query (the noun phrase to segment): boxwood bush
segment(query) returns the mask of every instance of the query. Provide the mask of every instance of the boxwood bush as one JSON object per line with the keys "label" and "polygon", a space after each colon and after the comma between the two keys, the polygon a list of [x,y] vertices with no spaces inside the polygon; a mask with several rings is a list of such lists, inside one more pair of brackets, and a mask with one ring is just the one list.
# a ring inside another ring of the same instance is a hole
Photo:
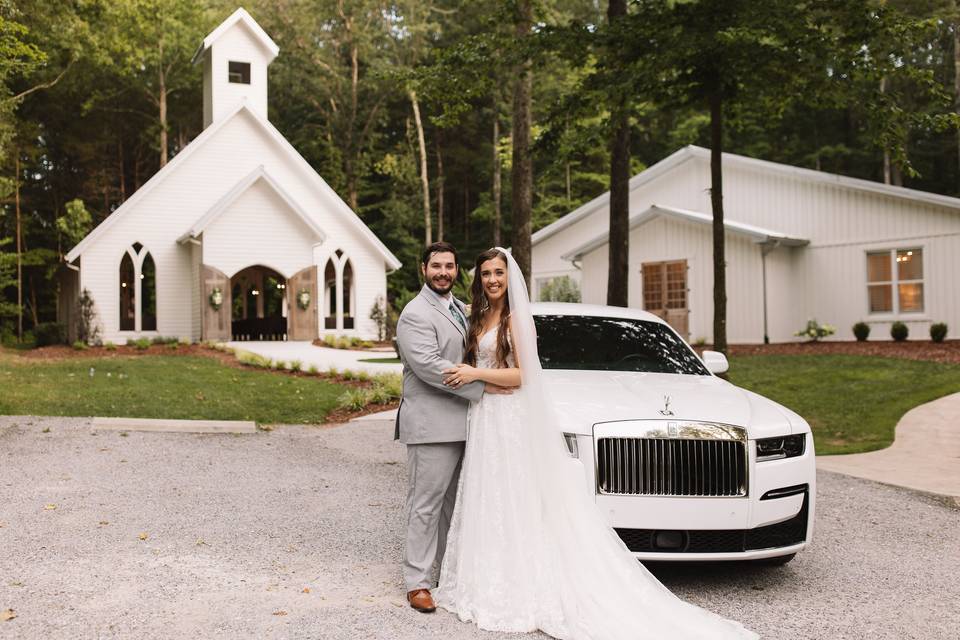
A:
{"label": "boxwood bush", "polygon": [[909,331],[907,325],[902,322],[898,321],[892,324],[890,333],[892,338],[896,341],[904,341],[907,339]]}
{"label": "boxwood bush", "polygon": [[861,321],[852,326],[852,331],[856,338],[856,340],[862,342],[867,340],[869,336],[870,332],[870,326],[866,323]]}
{"label": "boxwood bush", "polygon": [[932,341],[938,343],[943,342],[948,332],[948,326],[944,323],[936,323],[930,326],[930,334]]}

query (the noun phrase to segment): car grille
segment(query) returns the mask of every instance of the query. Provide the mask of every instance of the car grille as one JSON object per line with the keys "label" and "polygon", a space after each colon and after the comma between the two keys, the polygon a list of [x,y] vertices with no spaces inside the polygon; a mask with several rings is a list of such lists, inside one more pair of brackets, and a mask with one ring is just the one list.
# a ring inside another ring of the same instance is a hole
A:
{"label": "car grille", "polygon": [[615,530],[631,552],[644,553],[709,553],[740,552],[785,547],[801,543],[806,539],[808,515],[808,496],[805,492],[801,510],[791,519],[783,522],[751,529],[737,530],[688,530],[670,533],[681,534],[681,544],[660,548],[657,544],[657,530],[616,528]]}
{"label": "car grille", "polygon": [[744,496],[747,492],[746,474],[747,462],[745,443],[741,441],[680,439],[605,437],[597,439],[597,468],[598,490],[600,494],[633,495],[713,496]]}

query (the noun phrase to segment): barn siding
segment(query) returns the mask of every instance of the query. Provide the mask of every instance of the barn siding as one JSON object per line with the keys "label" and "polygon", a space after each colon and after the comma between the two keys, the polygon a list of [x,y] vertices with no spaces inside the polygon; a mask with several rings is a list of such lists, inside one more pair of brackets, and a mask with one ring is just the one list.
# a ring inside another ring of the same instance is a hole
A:
{"label": "barn siding", "polygon": [[[768,333],[772,342],[798,340],[793,335],[811,318],[838,327],[834,339],[853,340],[852,324],[863,319],[874,327],[870,339],[889,339],[889,325],[895,320],[905,321],[911,329],[911,339],[929,339],[929,324],[947,321],[951,338],[960,337],[960,288],[956,284],[956,274],[960,273],[960,199],[956,207],[922,201],[903,190],[904,197],[868,191],[838,182],[826,182],[802,170],[767,168],[734,159],[724,161],[724,207],[727,220],[753,225],[811,241],[806,247],[776,249],[767,256]],[[712,271],[700,268],[711,261],[710,229],[705,225],[702,239],[678,222],[660,220],[639,226],[631,234],[630,305],[641,306],[638,260],[687,259],[690,264],[690,337],[712,339]],[[866,274],[866,250],[924,246],[925,310],[921,315],[871,316],[867,311]],[[761,250],[745,238],[727,233],[728,337],[731,342],[757,343],[763,340]],[[652,204],[711,213],[709,157],[699,153],[631,193],[631,213],[639,213]],[[608,229],[608,208],[604,206],[589,216],[534,246],[534,272],[562,270],[558,257]],[[606,245],[584,256],[581,264],[584,301],[605,303],[607,252]]]}

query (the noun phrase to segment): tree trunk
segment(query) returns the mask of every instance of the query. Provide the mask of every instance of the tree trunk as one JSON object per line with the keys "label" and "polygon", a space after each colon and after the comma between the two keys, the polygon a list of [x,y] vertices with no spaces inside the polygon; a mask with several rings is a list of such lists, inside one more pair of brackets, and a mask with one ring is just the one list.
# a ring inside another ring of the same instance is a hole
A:
{"label": "tree trunk", "polygon": [[[532,191],[533,187],[532,162],[530,151],[530,135],[532,120],[532,63],[529,59],[517,66],[514,91],[512,136],[513,144],[511,181],[512,189],[512,233],[511,252],[523,274],[529,290],[531,278]],[[520,0],[517,5],[517,13],[515,25],[515,36],[522,42],[529,37],[532,27],[532,0]]]}
{"label": "tree trunk", "polygon": [[22,276],[22,232],[20,198],[20,170],[19,149],[15,149],[15,207],[16,229],[17,273],[17,302],[18,324],[18,342],[22,342],[23,338],[23,306],[22,285],[23,281]]}
{"label": "tree trunk", "polygon": [[126,200],[126,183],[125,185],[124,154],[122,137],[118,143],[118,161],[120,194],[121,204]]}
{"label": "tree trunk", "polygon": [[713,346],[715,350],[726,353],[727,349],[725,269],[725,239],[722,182],[722,152],[723,120],[722,97],[718,87],[709,96],[711,123],[711,198],[713,217],[713,250],[714,296]]}
{"label": "tree trunk", "polygon": [[[884,148],[883,153],[883,168],[884,184],[889,185],[891,184],[891,156],[889,148]],[[882,77],[880,83],[880,93],[882,94],[886,93],[887,77]]]}
{"label": "tree trunk", "polygon": [[163,62],[163,45],[162,38],[159,45],[160,55],[158,96],[160,128],[160,161],[159,165],[162,169],[168,161],[168,151],[167,92]]}
{"label": "tree trunk", "polygon": [[501,227],[502,211],[501,207],[502,191],[501,181],[502,167],[500,159],[499,148],[500,129],[499,124],[499,109],[497,103],[496,96],[494,96],[493,125],[493,182],[492,189],[494,213],[493,222],[493,246],[501,246]]}
{"label": "tree trunk", "polygon": [[[611,183],[609,213],[609,243],[608,266],[607,305],[626,307],[628,303],[629,253],[629,201],[630,135],[627,96],[618,88],[614,97],[611,117],[613,130],[610,145],[611,160],[610,169]],[[626,0],[610,0],[608,6],[608,21],[612,25],[626,15]],[[612,47],[608,54],[611,59],[611,65],[615,65],[616,52]]]}
{"label": "tree trunk", "polygon": [[[954,69],[954,90],[955,112],[960,114],[960,19],[955,18],[953,26],[953,46]],[[957,134],[958,166],[958,191],[960,191],[960,129]],[[956,16],[957,11],[956,2],[952,2],[953,14]]]}
{"label": "tree trunk", "polygon": [[444,241],[444,178],[441,143],[441,136],[438,130],[436,136],[437,172],[437,241]]}
{"label": "tree trunk", "polygon": [[432,244],[432,230],[428,171],[424,132],[421,119],[418,101],[415,91],[410,90],[408,94],[412,105],[418,140],[421,185],[422,189],[425,237],[425,246]]}

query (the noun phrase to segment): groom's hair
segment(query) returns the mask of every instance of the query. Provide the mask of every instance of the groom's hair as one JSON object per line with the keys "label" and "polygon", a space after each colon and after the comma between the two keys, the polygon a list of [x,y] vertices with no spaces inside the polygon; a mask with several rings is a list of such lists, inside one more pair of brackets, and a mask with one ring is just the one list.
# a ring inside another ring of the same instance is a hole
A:
{"label": "groom's hair", "polygon": [[444,252],[451,252],[454,256],[455,265],[459,266],[459,261],[457,251],[451,243],[443,241],[439,242],[435,242],[426,247],[423,253],[421,262],[425,266],[429,263],[430,259],[434,254]]}

